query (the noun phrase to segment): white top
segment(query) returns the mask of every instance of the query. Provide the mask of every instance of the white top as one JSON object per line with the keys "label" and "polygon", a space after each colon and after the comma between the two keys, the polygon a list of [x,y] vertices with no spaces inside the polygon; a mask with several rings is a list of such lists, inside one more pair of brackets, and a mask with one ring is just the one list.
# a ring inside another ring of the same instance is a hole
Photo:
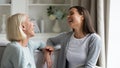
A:
{"label": "white top", "polygon": [[68,48],[66,56],[67,56],[67,59],[69,63],[69,68],[78,68],[84,66],[87,55],[87,50],[86,52],[87,48],[85,44],[84,46],[84,43],[88,35],[87,34],[84,38],[78,39],[74,37],[74,33],[71,37]]}
{"label": "white top", "polygon": [[36,68],[34,61],[34,60],[31,55],[32,55],[30,52],[29,48],[27,47],[23,47],[23,53],[24,57],[23,55],[24,61],[25,65],[24,63],[25,67],[26,68]]}

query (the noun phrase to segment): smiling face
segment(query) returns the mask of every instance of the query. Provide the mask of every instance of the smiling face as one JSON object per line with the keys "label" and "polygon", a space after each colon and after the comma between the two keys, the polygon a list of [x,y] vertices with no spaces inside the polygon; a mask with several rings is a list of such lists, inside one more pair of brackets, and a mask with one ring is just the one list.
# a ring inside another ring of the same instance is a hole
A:
{"label": "smiling face", "polygon": [[22,28],[23,26],[23,30],[27,36],[27,37],[31,37],[35,35],[34,30],[34,25],[30,20],[28,16],[26,14],[26,19],[24,24],[23,22]]}
{"label": "smiling face", "polygon": [[69,26],[73,29],[79,29],[83,26],[82,25],[84,19],[84,16],[79,14],[77,9],[75,8],[71,8],[69,11],[69,13],[67,17]]}

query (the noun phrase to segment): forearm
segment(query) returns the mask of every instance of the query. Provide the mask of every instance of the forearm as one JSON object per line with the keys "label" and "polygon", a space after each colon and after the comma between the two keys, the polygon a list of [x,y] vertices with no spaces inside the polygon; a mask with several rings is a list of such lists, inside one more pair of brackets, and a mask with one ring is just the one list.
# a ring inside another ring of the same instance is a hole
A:
{"label": "forearm", "polygon": [[52,60],[51,55],[48,51],[44,51],[44,58],[47,65],[47,68],[52,68]]}

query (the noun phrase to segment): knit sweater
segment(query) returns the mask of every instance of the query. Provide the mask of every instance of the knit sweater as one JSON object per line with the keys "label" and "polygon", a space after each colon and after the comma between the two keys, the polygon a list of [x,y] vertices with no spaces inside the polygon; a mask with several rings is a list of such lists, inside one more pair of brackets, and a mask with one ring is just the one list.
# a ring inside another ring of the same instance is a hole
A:
{"label": "knit sweater", "polygon": [[27,47],[22,47],[18,42],[14,41],[10,43],[8,43],[3,55],[1,63],[1,68],[36,68],[35,62],[34,59],[34,53],[33,55],[34,51],[35,50],[38,48],[44,48],[45,47],[45,43],[40,41],[39,42],[35,42],[29,41]]}

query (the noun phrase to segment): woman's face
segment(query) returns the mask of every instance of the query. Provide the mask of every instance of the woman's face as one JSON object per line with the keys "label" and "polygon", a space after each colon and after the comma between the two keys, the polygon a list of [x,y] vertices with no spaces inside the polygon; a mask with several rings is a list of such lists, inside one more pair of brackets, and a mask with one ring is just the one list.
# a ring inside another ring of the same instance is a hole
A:
{"label": "woman's face", "polygon": [[28,16],[26,14],[26,19],[24,25],[24,31],[28,37],[31,37],[35,35],[34,30],[34,25],[30,20]]}
{"label": "woman's face", "polygon": [[82,23],[84,18],[83,15],[81,15],[79,14],[77,9],[75,8],[71,8],[69,11],[69,13],[67,17],[68,22],[69,26],[73,29],[77,29],[81,27]]}

